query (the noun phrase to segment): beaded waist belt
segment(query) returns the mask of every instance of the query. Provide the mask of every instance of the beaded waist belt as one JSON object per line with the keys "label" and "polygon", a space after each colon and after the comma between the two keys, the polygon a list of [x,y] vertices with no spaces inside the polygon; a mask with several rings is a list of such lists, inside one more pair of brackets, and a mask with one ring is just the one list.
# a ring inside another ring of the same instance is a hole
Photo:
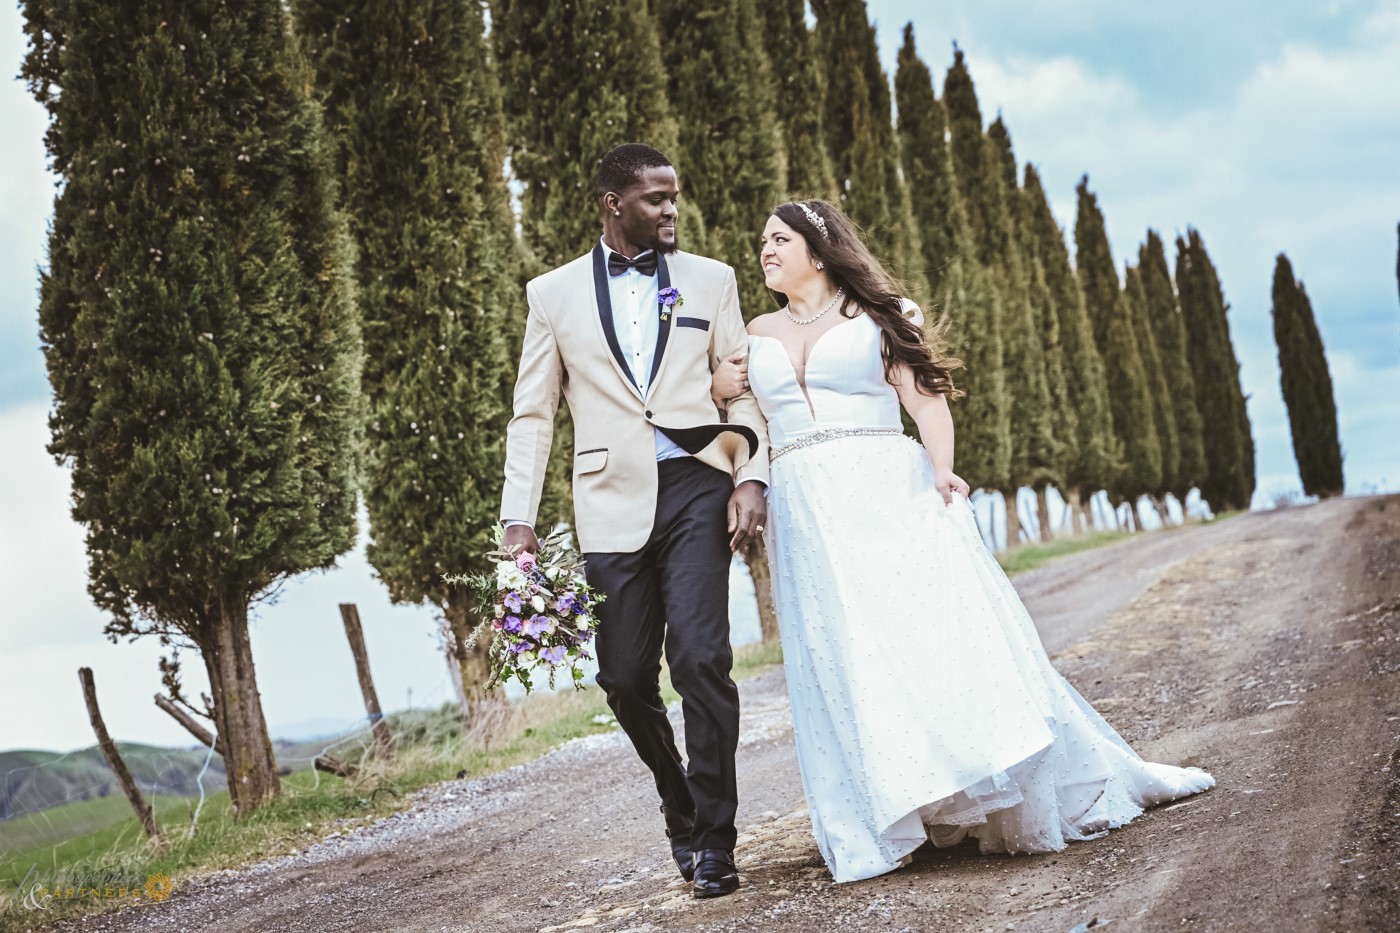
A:
{"label": "beaded waist belt", "polygon": [[886,435],[903,435],[903,428],[849,427],[837,427],[824,429],[805,435],[790,443],[774,450],[770,454],[770,462],[792,451],[844,437]]}

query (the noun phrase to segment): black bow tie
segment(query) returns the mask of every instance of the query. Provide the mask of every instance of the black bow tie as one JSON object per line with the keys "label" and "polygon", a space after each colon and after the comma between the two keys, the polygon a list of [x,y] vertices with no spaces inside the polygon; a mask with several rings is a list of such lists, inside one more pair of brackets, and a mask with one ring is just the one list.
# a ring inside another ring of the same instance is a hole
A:
{"label": "black bow tie", "polygon": [[634,259],[628,259],[614,251],[610,251],[608,261],[608,269],[610,276],[621,275],[629,269],[633,269],[645,276],[652,276],[656,274],[658,263],[657,253],[653,250],[647,250]]}

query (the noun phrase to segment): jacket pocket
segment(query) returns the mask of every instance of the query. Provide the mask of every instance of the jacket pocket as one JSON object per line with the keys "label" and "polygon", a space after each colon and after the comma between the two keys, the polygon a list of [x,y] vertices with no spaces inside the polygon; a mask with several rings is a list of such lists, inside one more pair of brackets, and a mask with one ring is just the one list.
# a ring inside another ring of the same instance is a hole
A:
{"label": "jacket pocket", "polygon": [[678,316],[675,320],[676,327],[686,327],[709,331],[710,323],[707,319],[694,317],[684,317]]}
{"label": "jacket pocket", "polygon": [[576,454],[574,469],[575,476],[598,471],[604,468],[607,460],[608,448],[599,448],[582,451]]}

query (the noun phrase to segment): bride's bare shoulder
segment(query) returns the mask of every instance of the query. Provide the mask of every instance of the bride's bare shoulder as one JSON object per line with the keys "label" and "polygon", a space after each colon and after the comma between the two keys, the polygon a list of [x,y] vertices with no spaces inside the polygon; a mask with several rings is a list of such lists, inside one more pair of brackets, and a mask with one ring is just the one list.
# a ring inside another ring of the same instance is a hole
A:
{"label": "bride's bare shoulder", "polygon": [[772,336],[772,329],[778,316],[778,312],[770,312],[758,316],[751,320],[747,325],[747,331],[750,335],[761,336]]}

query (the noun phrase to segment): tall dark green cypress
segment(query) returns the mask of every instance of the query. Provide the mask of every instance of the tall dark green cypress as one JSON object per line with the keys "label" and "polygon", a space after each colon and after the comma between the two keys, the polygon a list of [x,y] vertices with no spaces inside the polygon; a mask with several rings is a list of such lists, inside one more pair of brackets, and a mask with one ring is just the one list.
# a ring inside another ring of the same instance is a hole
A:
{"label": "tall dark green cypress", "polygon": [[[1023,194],[1018,185],[1018,168],[1008,128],[1000,115],[988,129],[997,173],[992,183],[1000,189],[996,196],[1005,203],[1005,239],[1001,257],[1002,277],[1006,284],[1004,314],[1004,361],[1011,412],[1012,455],[1009,491],[1014,505],[1015,490],[1029,485],[1040,497],[1049,485],[1062,482],[1062,447],[1053,432],[1053,411],[1047,377],[1045,339],[1037,321],[1036,297],[1032,295],[1031,273],[1021,241],[1026,217],[1022,207]],[[1008,509],[1008,542],[1013,544],[1011,515]]]}
{"label": "tall dark green cypress", "polygon": [[1324,348],[1309,299],[1301,282],[1296,281],[1291,264],[1284,253],[1277,257],[1272,290],[1272,315],[1280,368],[1282,393],[1288,411],[1293,447],[1305,493],[1325,498],[1341,494],[1344,483],[1333,386]]}
{"label": "tall dark green cypress", "polygon": [[1158,483],[1147,490],[1162,520],[1168,519],[1163,497],[1175,486],[1180,463],[1179,437],[1169,383],[1149,318],[1148,298],[1140,268],[1128,264],[1126,269],[1124,295],[1126,309],[1130,316],[1152,406],[1154,424],[1161,451],[1161,466]]}
{"label": "tall dark green cypress", "polygon": [[1183,317],[1166,256],[1163,241],[1154,230],[1148,229],[1146,242],[1140,247],[1139,258],[1147,312],[1161,366],[1166,377],[1177,435],[1177,454],[1175,467],[1167,481],[1167,489],[1182,503],[1191,488],[1201,482],[1206,466],[1201,416],[1196,401],[1195,383],[1187,353],[1187,339]]}
{"label": "tall dark green cypress", "polygon": [[1005,373],[992,354],[1000,309],[990,278],[977,262],[965,211],[959,194],[946,137],[946,114],[942,103],[934,95],[931,74],[915,50],[913,27],[906,26],[895,79],[901,157],[922,252],[932,292],[931,308],[925,319],[931,323],[943,312],[949,315],[951,326],[948,336],[954,355],[964,360],[968,368],[957,376],[969,393],[955,404],[954,415],[957,426],[957,469],[974,488],[991,488],[989,478],[997,468],[994,458],[1002,444],[1010,438],[996,435],[998,406],[1005,407]]}
{"label": "tall dark green cypress", "polygon": [[470,568],[490,547],[489,533],[499,506],[507,407],[501,376],[511,370],[506,338],[519,300],[514,222],[502,170],[505,146],[501,99],[480,5],[421,1],[389,7],[371,0],[298,0],[294,8],[331,127],[339,139],[339,167],[359,256],[359,291],[365,336],[364,390],[369,406],[364,494],[372,534],[367,556],[395,602],[434,605],[443,613],[445,641],[468,689],[484,683],[484,652],[469,649],[470,610],[442,580],[442,574]]}
{"label": "tall dark green cypress", "polygon": [[107,634],[192,641],[205,661],[234,810],[243,818],[280,791],[278,772],[258,693],[248,628],[249,606],[304,570],[329,567],[355,543],[356,455],[363,418],[360,391],[361,342],[354,300],[351,242],[336,206],[332,155],[282,6],[273,0],[188,0],[179,4],[109,4],[72,0],[28,0],[23,4],[30,43],[23,76],[49,112],[52,165],[63,180],[55,205],[40,301],[41,336],[54,395],[51,453],[72,466],[73,517],[87,528],[90,595],[112,619]]}
{"label": "tall dark green cypress", "polygon": [[954,176],[946,137],[947,119],[943,104],[936,98],[929,69],[916,52],[913,26],[911,22],[905,26],[895,78],[897,129],[904,176],[910,193],[913,221],[919,233],[923,267],[935,302],[946,301],[947,277],[952,274],[956,262],[968,255],[967,219]]}
{"label": "tall dark green cypress", "polygon": [[784,163],[787,196],[799,198],[820,197],[836,202],[839,196],[823,130],[825,72],[818,57],[815,36],[806,24],[806,0],[765,0],[757,5],[761,21],[761,38],[769,57],[769,70],[775,91],[775,106]]}
{"label": "tall dark green cypress", "polygon": [[685,51],[666,68],[666,87],[680,130],[676,161],[685,168],[683,191],[687,212],[698,213],[706,233],[706,253],[736,268],[741,306],[747,318],[775,307],[757,260],[758,240],[771,209],[786,193],[772,79],[762,41],[761,21],[751,0],[657,0],[654,6],[662,35],[686,37]]}
{"label": "tall dark green cypress", "polygon": [[1024,189],[1028,215],[1028,242],[1033,243],[1037,264],[1041,267],[1059,328],[1059,342],[1063,352],[1066,393],[1074,415],[1074,435],[1068,446],[1065,480],[1077,523],[1080,509],[1096,491],[1107,487],[1118,469],[1122,453],[1113,431],[1104,364],[1096,343],[1083,292],[1071,262],[1063,230],[1058,226],[1037,171],[1030,164],[1026,165]]}
{"label": "tall dark green cypress", "polygon": [[1078,205],[1075,235],[1078,274],[1095,337],[1104,365],[1113,429],[1124,451],[1122,467],[1107,488],[1115,500],[1132,502],[1160,486],[1162,471],[1162,453],[1154,418],[1153,404],[1130,316],[1113,259],[1101,212],[1084,176],[1077,187]]}
{"label": "tall dark green cypress", "polygon": [[[677,159],[677,127],[666,93],[666,74],[656,22],[650,5],[623,5],[603,0],[533,2],[529,0],[491,0],[491,29],[506,106],[511,173],[521,184],[522,235],[538,272],[561,265],[589,250],[600,234],[601,222],[592,187],[598,162],[609,149],[626,142],[644,142]],[[681,247],[693,250],[704,243],[688,242]],[[677,165],[684,189],[685,166]]]}
{"label": "tall dark green cypress", "polygon": [[926,301],[927,283],[911,213],[910,196],[900,172],[898,146],[892,119],[890,85],[880,63],[876,32],[867,19],[865,0],[812,0],[817,20],[816,35],[819,56],[827,76],[824,119],[827,142],[843,207],[866,234],[875,253],[903,280],[914,300]]}
{"label": "tall dark green cypress", "polygon": [[966,387],[970,396],[983,396],[976,455],[981,473],[971,482],[988,489],[1006,490],[1010,486],[1012,465],[1011,409],[1005,365],[1005,286],[1000,279],[988,206],[994,195],[986,190],[998,171],[992,159],[992,145],[984,134],[976,94],[960,49],[945,78],[943,102],[947,117],[953,175],[968,222],[968,271],[981,278],[978,286],[993,297],[983,305],[990,313],[975,320],[976,329],[965,333],[956,347],[967,366]]}
{"label": "tall dark green cypress", "polygon": [[1202,423],[1207,470],[1199,487],[1203,498],[1216,510],[1248,509],[1254,486],[1253,446],[1247,417],[1241,417],[1246,405],[1239,379],[1239,366],[1229,334],[1225,301],[1200,233],[1191,228],[1186,238],[1177,237],[1176,279]]}

